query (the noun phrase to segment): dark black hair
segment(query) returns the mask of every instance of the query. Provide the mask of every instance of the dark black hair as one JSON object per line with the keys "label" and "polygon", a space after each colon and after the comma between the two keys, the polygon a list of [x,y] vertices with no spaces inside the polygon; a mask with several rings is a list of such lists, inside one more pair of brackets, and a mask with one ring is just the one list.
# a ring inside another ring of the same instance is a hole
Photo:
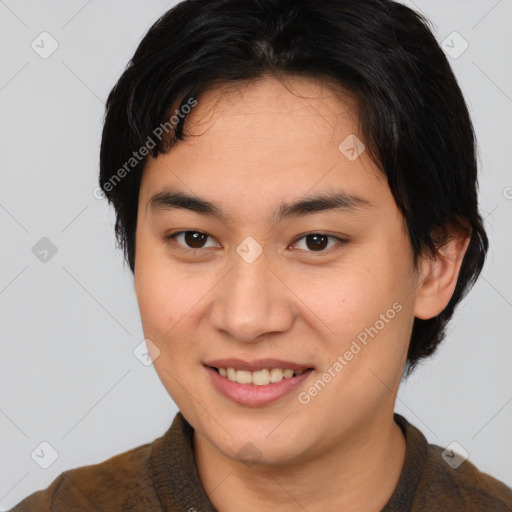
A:
{"label": "dark black hair", "polygon": [[420,254],[433,254],[447,241],[447,228],[471,230],[471,240],[462,264],[456,288],[448,305],[438,316],[428,320],[415,319],[408,354],[408,375],[420,359],[432,354],[445,335],[446,326],[456,307],[475,282],[482,269],[489,243],[478,209],[475,136],[464,98],[449,64],[424,18],[409,8],[389,0],[184,0],[156,21],[139,45],[131,61],[108,97],[100,154],[100,186],[116,212],[115,236],[133,273],[135,262],[135,239],[139,188],[147,153],[155,157],[170,150],[175,142],[184,139],[185,106],[215,85],[241,83],[267,76],[300,75],[338,84],[354,94],[357,99],[361,132],[370,155],[387,177],[390,189],[407,225],[416,265]]}

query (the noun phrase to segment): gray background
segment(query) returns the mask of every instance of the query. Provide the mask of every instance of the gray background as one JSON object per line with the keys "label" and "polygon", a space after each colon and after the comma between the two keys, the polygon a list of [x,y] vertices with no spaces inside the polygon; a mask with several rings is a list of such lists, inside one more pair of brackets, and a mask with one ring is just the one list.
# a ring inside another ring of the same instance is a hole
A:
{"label": "gray background", "polygon": [[[26,1],[0,0],[0,36],[1,44],[0,93],[1,122],[0,221],[1,230],[0,301],[1,350],[0,369],[0,510],[8,509],[35,490],[46,487],[65,469],[96,463],[163,435],[177,410],[150,366],[145,366],[132,354],[143,338],[131,275],[114,245],[113,216],[105,201],[94,198],[104,101],[146,30],[175,1]],[[424,432],[429,441],[444,446],[457,440],[477,467],[512,485],[512,348],[511,337],[512,289],[511,258],[512,180],[510,154],[512,128],[512,70],[509,53],[512,43],[512,2],[508,0],[419,0],[405,3],[425,13],[434,22],[436,36],[453,55],[461,52],[465,44],[455,31],[468,42],[469,48],[451,61],[469,105],[477,131],[481,164],[481,206],[492,245],[483,275],[454,318],[447,339],[435,357],[421,366],[400,390],[396,409]],[[38,37],[45,30],[58,42],[58,49],[45,60],[31,48],[33,39],[48,52],[52,41]],[[31,249],[45,236],[57,247],[57,254],[37,255]],[[43,440],[54,447],[59,456],[46,470],[39,466],[52,455]]]}

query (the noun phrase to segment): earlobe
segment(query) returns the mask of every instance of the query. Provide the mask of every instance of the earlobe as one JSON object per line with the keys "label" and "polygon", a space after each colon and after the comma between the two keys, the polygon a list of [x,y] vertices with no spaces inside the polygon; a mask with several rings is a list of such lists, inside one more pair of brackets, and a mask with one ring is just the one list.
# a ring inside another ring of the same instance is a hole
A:
{"label": "earlobe", "polygon": [[438,254],[430,258],[426,257],[422,258],[419,281],[419,287],[416,296],[414,313],[416,317],[425,320],[435,317],[442,312],[449,302],[455,289],[461,265],[470,241],[470,236],[460,233],[438,248]]}

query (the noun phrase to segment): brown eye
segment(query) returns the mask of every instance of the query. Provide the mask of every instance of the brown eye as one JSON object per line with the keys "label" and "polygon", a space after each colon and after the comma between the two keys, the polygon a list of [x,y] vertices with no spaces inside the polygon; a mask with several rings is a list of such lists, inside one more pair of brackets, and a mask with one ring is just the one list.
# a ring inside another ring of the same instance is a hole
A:
{"label": "brown eye", "polygon": [[[190,230],[191,231],[183,231],[167,236],[166,239],[174,241],[178,245],[185,250],[190,249],[190,250],[207,248],[212,246],[205,245],[207,241],[211,237],[203,232]],[[213,246],[219,246],[214,244]]]}
{"label": "brown eye", "polygon": [[[295,242],[294,246],[300,245],[302,242],[302,247],[298,247],[302,250],[304,250],[307,252],[326,252],[334,246],[343,244],[346,240],[341,239],[335,236],[329,235],[322,233],[311,233],[302,237]],[[333,244],[329,245],[329,240],[334,240],[335,242]]]}
{"label": "brown eye", "polygon": [[329,237],[325,235],[319,234],[315,234],[311,235],[305,236],[306,240],[306,246],[310,249],[315,251],[318,250],[323,250],[328,245],[328,241]]}
{"label": "brown eye", "polygon": [[187,245],[192,248],[201,248],[204,244],[208,236],[203,233],[191,231],[184,232],[184,240]]}

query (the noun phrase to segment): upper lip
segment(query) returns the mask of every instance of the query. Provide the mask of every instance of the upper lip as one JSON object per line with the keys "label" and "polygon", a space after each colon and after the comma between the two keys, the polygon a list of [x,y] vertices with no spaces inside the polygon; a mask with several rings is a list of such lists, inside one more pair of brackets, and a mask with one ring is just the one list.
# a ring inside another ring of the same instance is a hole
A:
{"label": "upper lip", "polygon": [[268,358],[251,361],[247,361],[235,358],[230,358],[228,359],[220,359],[207,361],[203,363],[204,365],[217,368],[233,368],[238,370],[255,371],[266,369],[279,368],[284,369],[305,370],[313,367],[310,365],[306,365],[294,362]]}

